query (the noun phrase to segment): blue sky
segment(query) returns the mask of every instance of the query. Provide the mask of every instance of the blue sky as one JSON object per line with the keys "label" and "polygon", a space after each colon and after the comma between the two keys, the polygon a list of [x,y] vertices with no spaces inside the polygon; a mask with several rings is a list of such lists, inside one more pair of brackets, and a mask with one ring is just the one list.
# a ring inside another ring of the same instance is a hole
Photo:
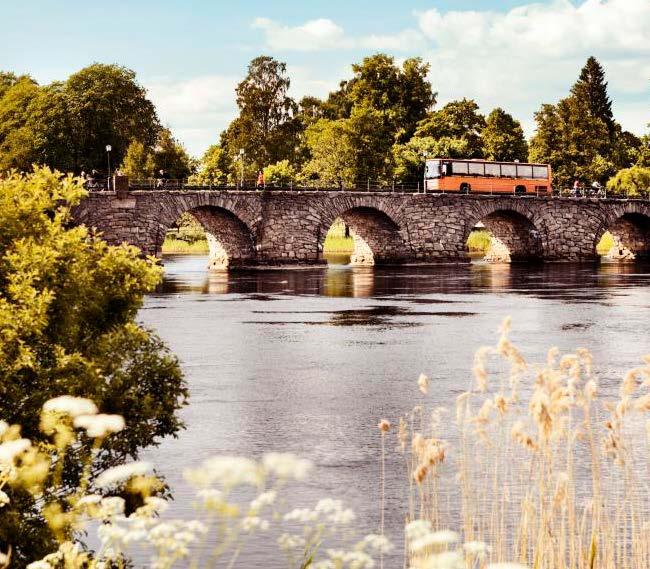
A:
{"label": "blue sky", "polygon": [[441,103],[464,96],[475,98],[485,112],[499,104],[521,121],[529,135],[534,131],[533,113],[544,102],[554,102],[566,94],[588,55],[596,55],[605,66],[616,116],[625,128],[643,135],[650,120],[650,0],[554,0],[546,2],[437,0],[292,2],[232,1],[113,0],[109,2],[25,0],[5,2],[0,47],[0,69],[30,74],[42,83],[63,78],[91,62],[115,62],[134,69],[157,105],[162,119],[195,156],[201,154],[235,114],[234,87],[243,76],[249,60],[262,53],[272,55],[288,63],[294,97],[310,94],[323,96],[350,74],[350,64],[380,50],[394,55],[398,61],[417,54],[432,64],[430,78]]}

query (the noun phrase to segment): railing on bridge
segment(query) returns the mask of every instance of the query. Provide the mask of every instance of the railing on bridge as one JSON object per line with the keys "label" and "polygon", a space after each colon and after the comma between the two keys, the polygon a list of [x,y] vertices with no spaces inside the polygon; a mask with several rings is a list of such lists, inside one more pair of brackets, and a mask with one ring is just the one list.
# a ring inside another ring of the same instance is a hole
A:
{"label": "railing on bridge", "polygon": [[[290,181],[280,184],[267,183],[262,185],[257,184],[255,180],[245,180],[232,184],[197,184],[185,179],[145,179],[143,180],[129,180],[128,186],[130,191],[222,191],[250,192],[265,191],[318,191],[408,193],[442,193],[440,192],[425,192],[422,182],[418,180],[361,180],[354,183],[344,183],[324,185],[321,181],[302,181],[298,182]],[[545,194],[541,197],[558,198],[625,199],[650,199],[650,189],[635,196],[608,193],[604,187],[599,190],[591,188],[582,188],[578,190],[572,188],[554,189],[552,195]],[[92,192],[113,191],[113,180],[106,178],[101,179],[89,180],[86,184],[87,189]],[[497,192],[491,195],[515,195],[514,189],[512,194]],[[523,194],[516,197],[526,197],[532,194]],[[453,195],[473,195],[458,193]]]}

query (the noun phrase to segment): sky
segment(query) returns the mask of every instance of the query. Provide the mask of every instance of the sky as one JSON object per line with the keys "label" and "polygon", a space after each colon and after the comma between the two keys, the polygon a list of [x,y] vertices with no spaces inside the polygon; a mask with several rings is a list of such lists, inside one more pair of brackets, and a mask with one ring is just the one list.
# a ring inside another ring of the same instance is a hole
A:
{"label": "sky", "polygon": [[108,2],[81,0],[1,0],[0,69],[30,74],[41,84],[62,79],[92,62],[117,63],[133,69],[158,109],[160,118],[193,155],[200,156],[237,114],[234,88],[246,73],[248,62],[259,54],[271,55],[286,63],[291,82],[291,94],[297,99],[307,94],[323,97],[352,75],[351,64],[380,51],[393,55],[398,63],[407,57],[420,56],[431,65],[429,78],[438,96],[438,108],[450,100],[465,97],[475,99],[485,114],[498,105],[520,120],[528,136],[534,133],[534,113],[542,103],[554,103],[567,94],[588,56],[593,55],[604,65],[615,117],[625,128],[639,135],[648,132],[650,119],[650,0],[556,0],[537,2],[482,0],[327,0],[294,1],[230,0],[112,0]]}

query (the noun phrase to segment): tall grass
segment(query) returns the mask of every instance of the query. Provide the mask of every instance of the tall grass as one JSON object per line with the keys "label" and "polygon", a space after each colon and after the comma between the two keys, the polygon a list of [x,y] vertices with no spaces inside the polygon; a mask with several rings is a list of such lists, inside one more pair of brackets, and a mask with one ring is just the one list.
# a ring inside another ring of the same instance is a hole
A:
{"label": "tall grass", "polygon": [[[434,529],[461,527],[466,542],[484,542],[492,546],[484,562],[517,562],[534,569],[647,569],[650,565],[650,490],[648,486],[650,434],[650,356],[645,356],[643,365],[628,372],[613,392],[603,394],[592,368],[591,355],[585,350],[562,356],[552,347],[544,364],[531,367],[508,339],[509,321],[504,322],[497,346],[481,348],[476,355],[471,386],[456,398],[455,421],[447,410],[417,408],[399,423],[398,439],[405,456],[410,479],[409,506],[411,520],[428,520]],[[418,565],[421,552],[409,554],[411,565]]]}
{"label": "tall grass", "polygon": [[343,220],[339,218],[337,218],[329,229],[324,242],[324,254],[331,253],[351,254],[354,250],[354,239],[348,234],[346,237],[346,226]]}
{"label": "tall grass", "polygon": [[163,244],[162,249],[163,254],[208,254],[208,244],[206,239],[199,240],[191,242],[171,236],[167,236]]}

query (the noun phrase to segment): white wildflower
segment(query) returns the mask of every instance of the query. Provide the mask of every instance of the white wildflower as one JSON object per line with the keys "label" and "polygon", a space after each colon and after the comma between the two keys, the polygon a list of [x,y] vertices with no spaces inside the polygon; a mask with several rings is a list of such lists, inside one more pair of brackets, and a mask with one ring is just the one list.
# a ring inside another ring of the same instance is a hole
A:
{"label": "white wildflower", "polygon": [[312,467],[312,463],[308,460],[300,458],[291,453],[266,453],[263,458],[263,466],[269,472],[282,479],[290,479],[301,480],[305,479]]}
{"label": "white wildflower", "polygon": [[407,538],[410,540],[413,540],[422,537],[431,533],[432,529],[431,522],[427,520],[415,520],[406,525],[405,529]]}
{"label": "white wildflower", "polygon": [[410,544],[411,551],[419,551],[431,547],[438,547],[445,546],[449,544],[457,542],[459,539],[459,535],[451,530],[443,530],[430,533],[425,535],[411,541]]}
{"label": "white wildflower", "polygon": [[312,510],[304,508],[297,508],[287,513],[283,517],[284,521],[297,521],[303,523],[314,521],[318,520],[318,513]]}
{"label": "white wildflower", "polygon": [[76,504],[76,508],[82,508],[88,506],[99,504],[102,499],[102,495],[92,494],[88,494],[79,499]]}
{"label": "white wildflower", "polygon": [[377,553],[386,554],[393,550],[393,545],[388,538],[382,535],[374,534],[370,534],[365,536],[362,542],[364,547],[368,547],[372,550]]}
{"label": "white wildflower", "polygon": [[205,488],[197,491],[197,496],[202,500],[202,504],[204,508],[213,510],[221,508],[225,503],[224,494],[219,490],[211,488]]}
{"label": "white wildflower", "polygon": [[126,481],[135,476],[141,476],[151,471],[153,467],[149,462],[135,462],[133,463],[125,464],[106,470],[98,476],[95,483],[99,487],[105,488]]}
{"label": "white wildflower", "polygon": [[498,563],[493,563],[488,565],[486,569],[528,569],[527,566],[522,565],[517,563],[503,562]]}
{"label": "white wildflower", "polygon": [[43,560],[39,560],[31,563],[27,565],[26,569],[53,569],[51,565],[47,562]]}
{"label": "white wildflower", "polygon": [[102,514],[107,517],[112,516],[120,515],[124,513],[125,503],[124,499],[120,497],[114,496],[102,498],[101,502]]}
{"label": "white wildflower", "polygon": [[248,532],[252,532],[256,530],[266,531],[269,527],[269,522],[257,516],[247,516],[241,521],[242,530]]}
{"label": "white wildflower", "polygon": [[153,496],[149,496],[151,497],[146,497],[144,501],[146,506],[150,507],[155,513],[160,514],[164,512],[168,509],[169,505],[167,501],[159,497]]}
{"label": "white wildflower", "polygon": [[463,548],[470,555],[481,557],[485,556],[491,549],[486,543],[478,541],[471,541],[464,543]]}
{"label": "white wildflower", "polygon": [[4,491],[0,490],[0,508],[10,503],[10,501],[9,497]]}
{"label": "white wildflower", "polygon": [[84,398],[65,395],[48,400],[43,406],[43,410],[47,412],[57,412],[67,414],[73,418],[82,415],[92,415],[97,413],[98,411],[97,407],[93,401]]}
{"label": "white wildflower", "polygon": [[426,559],[426,567],[438,569],[467,569],[463,555],[458,551],[446,551],[441,553],[433,555],[429,555]]}
{"label": "white wildflower", "polygon": [[292,535],[287,533],[283,533],[277,540],[279,545],[283,550],[302,549],[306,546],[306,542],[305,538],[299,535]]}
{"label": "white wildflower", "polygon": [[9,424],[5,421],[4,420],[0,420],[0,437],[1,437],[6,433],[9,428]]}
{"label": "white wildflower", "polygon": [[7,567],[9,564],[10,559],[8,555],[0,551],[0,567]]}
{"label": "white wildflower", "polygon": [[104,437],[112,433],[118,432],[124,429],[126,423],[121,415],[102,414],[95,415],[81,415],[76,417],[73,423],[76,428],[80,428],[86,430],[87,435],[92,438],[97,438]]}
{"label": "white wildflower", "polygon": [[250,506],[251,510],[257,511],[261,509],[266,506],[273,504],[277,496],[277,492],[273,490],[259,494],[251,503]]}
{"label": "white wildflower", "polygon": [[428,393],[429,383],[429,379],[425,374],[421,373],[419,377],[417,382],[419,388],[422,393],[426,395]]}
{"label": "white wildflower", "polygon": [[205,461],[200,468],[192,469],[187,469],[184,473],[185,479],[196,486],[208,486],[215,483],[219,483],[225,488],[231,488],[236,486],[245,485],[257,486],[261,480],[261,472],[256,462],[248,458],[233,456],[216,456]]}
{"label": "white wildflower", "polygon": [[31,447],[31,442],[29,439],[21,438],[0,444],[0,464],[13,465],[15,458],[27,450]]}

